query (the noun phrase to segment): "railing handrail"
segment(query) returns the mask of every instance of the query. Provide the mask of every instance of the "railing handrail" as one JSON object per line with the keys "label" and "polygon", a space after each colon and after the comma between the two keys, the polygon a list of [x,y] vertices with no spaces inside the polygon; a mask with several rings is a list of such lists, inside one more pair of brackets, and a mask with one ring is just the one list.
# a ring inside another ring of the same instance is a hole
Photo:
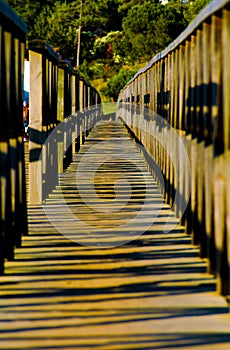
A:
{"label": "railing handrail", "polygon": [[58,55],[53,49],[46,41],[42,40],[33,39],[35,40],[30,40],[27,45],[29,50],[32,50],[41,53],[50,55],[50,57],[56,60],[58,60]]}
{"label": "railing handrail", "polygon": [[15,25],[17,26],[23,31],[27,33],[28,31],[28,27],[27,25],[16,13],[5,1],[1,0],[0,1],[0,15],[1,13],[4,17],[9,19],[11,23],[11,25]]}

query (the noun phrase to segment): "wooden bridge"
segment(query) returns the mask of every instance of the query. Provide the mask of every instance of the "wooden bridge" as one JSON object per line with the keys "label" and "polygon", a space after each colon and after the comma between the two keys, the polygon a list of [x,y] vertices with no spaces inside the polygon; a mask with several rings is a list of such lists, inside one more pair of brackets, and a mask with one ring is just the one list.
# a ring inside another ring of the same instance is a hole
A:
{"label": "wooden bridge", "polygon": [[[59,61],[49,44],[40,41],[26,42],[26,26],[4,2],[0,1],[1,45],[0,132],[0,182],[1,188],[0,255],[1,267],[0,288],[0,349],[107,349],[217,349],[230,349],[229,297],[230,293],[230,204],[229,200],[230,150],[230,71],[228,66],[230,22],[229,0],[218,0],[211,3],[175,42],[149,62],[121,91],[116,113],[107,116],[103,114],[99,93],[78,75],[67,63]],[[30,141],[23,144],[22,115],[22,97],[23,63],[26,58],[30,66]]]}

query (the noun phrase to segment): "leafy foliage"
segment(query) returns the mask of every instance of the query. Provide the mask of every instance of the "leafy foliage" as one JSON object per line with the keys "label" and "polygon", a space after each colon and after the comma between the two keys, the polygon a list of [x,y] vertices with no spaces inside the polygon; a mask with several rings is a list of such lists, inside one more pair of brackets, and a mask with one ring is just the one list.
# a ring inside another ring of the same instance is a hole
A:
{"label": "leafy foliage", "polygon": [[74,53],[72,48],[76,47],[77,31],[77,25],[73,19],[79,17],[78,8],[77,10],[75,2],[67,3],[63,2],[58,4],[54,10],[48,6],[44,7],[37,17],[33,27],[34,35],[37,39],[43,39],[52,44],[53,47],[61,47],[64,57],[68,58],[73,57]]}
{"label": "leafy foliage", "polygon": [[113,100],[116,100],[119,93],[119,92],[129,80],[133,77],[136,72],[136,70],[135,70],[123,68],[119,70],[118,74],[113,76],[109,81],[106,88],[103,91],[104,94],[109,97],[112,97]]}
{"label": "leafy foliage", "polygon": [[187,21],[190,22],[194,19],[197,15],[206,5],[212,1],[213,0],[194,0],[196,1],[191,1],[188,3],[186,3],[185,12],[184,10],[184,15]]}
{"label": "leafy foliage", "polygon": [[163,49],[184,30],[187,25],[210,0],[81,0],[6,0],[29,26],[28,39],[41,39],[46,41],[55,48],[60,48],[64,59],[70,59],[74,66],[76,62],[79,28],[81,29],[80,58],[79,72],[93,84],[100,86],[101,92],[106,98],[112,98],[116,100],[119,91],[137,70],[139,66],[144,64],[158,52]]}
{"label": "leafy foliage", "polygon": [[[157,52],[158,52],[167,46],[173,38],[177,36],[184,28],[182,24],[182,19],[181,14],[174,9],[169,10],[168,7],[163,6],[161,3],[155,3],[150,0],[141,5],[135,5],[128,10],[127,16],[123,21],[123,25],[124,33],[131,45],[131,54],[136,60],[138,59],[147,60],[153,56]],[[171,28],[175,28],[172,32]]]}

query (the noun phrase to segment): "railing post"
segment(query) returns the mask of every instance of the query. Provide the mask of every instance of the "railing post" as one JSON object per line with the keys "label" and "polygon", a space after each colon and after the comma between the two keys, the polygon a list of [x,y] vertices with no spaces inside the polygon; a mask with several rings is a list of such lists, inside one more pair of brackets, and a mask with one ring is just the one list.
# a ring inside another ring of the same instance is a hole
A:
{"label": "railing post", "polygon": [[29,104],[30,108],[29,117],[30,134],[29,143],[29,192],[28,201],[30,205],[41,204],[51,190],[57,180],[57,163],[53,155],[57,153],[57,145],[53,143],[48,145],[46,141],[50,133],[56,125],[57,121],[57,70],[54,65],[57,65],[57,55],[45,42],[39,41],[30,41],[29,46],[30,76],[30,91]]}
{"label": "railing post", "polygon": [[[65,119],[72,115],[73,104],[75,104],[75,100],[71,100],[74,98],[72,84],[73,84],[72,80],[74,72],[72,67],[67,63],[60,60],[58,68],[59,74],[58,78],[59,82],[58,83],[58,97],[59,103],[58,101],[60,115],[58,115],[58,118],[61,122],[66,123],[64,130],[63,149],[60,143],[59,150],[60,148],[59,161],[59,168],[61,171],[67,168],[70,163],[71,163],[72,159],[73,152],[72,147],[72,129],[70,119]],[[62,158],[64,153],[64,160]]]}
{"label": "railing post", "polygon": [[80,116],[80,97],[81,99],[80,92],[80,77],[78,73],[75,73],[75,96],[76,94],[75,101],[75,111],[74,113],[76,114],[75,129],[76,136],[75,141],[75,152],[78,152],[80,149],[81,142],[80,129],[81,125]]}
{"label": "railing post", "polygon": [[80,110],[79,108],[80,114],[80,121],[79,119],[80,127],[80,145],[84,144],[85,139],[84,134],[85,130],[84,123],[83,113],[85,106],[85,84],[83,79],[81,77],[80,79],[79,85],[80,91],[79,89],[80,101]]}
{"label": "railing post", "polygon": [[[228,257],[226,263],[226,276],[227,274],[226,282],[224,288],[224,293],[229,296],[230,294],[230,183],[229,179],[230,171],[230,97],[230,71],[229,67],[230,47],[229,41],[230,35],[230,12],[229,7],[223,10],[222,36],[222,58],[223,72],[224,72],[222,77],[223,81],[223,92],[222,96],[223,110],[223,116],[224,144],[224,164],[226,164],[225,175],[226,196],[225,201],[226,208],[225,210],[226,220],[225,229],[226,239],[225,237],[226,245],[226,256]],[[226,71],[229,74],[225,74]]]}
{"label": "railing post", "polygon": [[42,110],[42,55],[38,53],[30,51],[30,64],[31,68],[30,73],[30,88],[31,90],[29,102],[30,110],[30,132],[29,155],[29,195],[28,200],[29,204],[42,204],[42,159],[40,158],[40,154],[42,149],[43,139]]}

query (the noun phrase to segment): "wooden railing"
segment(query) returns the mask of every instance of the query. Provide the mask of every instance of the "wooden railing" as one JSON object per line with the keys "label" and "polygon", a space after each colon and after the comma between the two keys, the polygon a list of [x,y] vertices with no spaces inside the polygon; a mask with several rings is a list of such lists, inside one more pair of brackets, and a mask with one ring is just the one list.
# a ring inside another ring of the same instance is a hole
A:
{"label": "wooden railing", "polygon": [[[230,138],[230,68],[229,64],[230,50],[230,0],[215,0],[201,12],[191,25],[167,48],[156,56],[128,82],[120,93],[118,114],[128,126],[140,143],[145,146],[146,156],[154,174],[157,167],[161,169],[161,178],[165,182],[160,184],[164,189],[167,202],[174,207],[177,216],[186,227],[187,233],[192,235],[194,244],[200,246],[200,256],[209,260],[209,271],[217,276],[217,287],[219,294],[230,295]],[[170,128],[174,130],[184,145],[189,162],[184,168],[184,157],[179,157],[181,149],[176,146],[173,139],[169,140],[171,134],[167,132]],[[171,158],[165,145],[169,145],[169,149],[174,149],[178,159],[175,170],[175,163]],[[186,211],[182,210],[186,201]],[[185,177],[186,170],[189,176]],[[151,165],[156,162],[155,167]]]}
{"label": "wooden railing", "polygon": [[85,136],[96,121],[100,116],[100,97],[96,90],[81,78],[67,62],[59,61],[57,55],[47,43],[40,41],[33,41],[28,43],[28,51],[27,56],[30,63],[30,83],[29,114],[29,176],[28,203],[37,205],[42,203],[57,183],[58,179],[58,175],[61,171],[65,170],[72,160],[72,156],[74,152],[79,150],[80,146],[84,141]]}
{"label": "wooden railing", "polygon": [[22,84],[23,86],[23,71],[24,49],[26,40],[27,26],[11,9],[6,3],[0,0],[0,190],[0,273],[3,273],[4,265],[4,259],[12,260],[14,256],[14,247],[21,245],[21,234],[27,234],[27,225],[25,187],[25,172],[23,150],[23,119],[22,115],[23,101]]}
{"label": "wooden railing", "polygon": [[[0,189],[0,208],[1,212],[0,223],[0,274],[4,272],[4,259],[14,259],[14,248],[21,246],[21,236],[28,234],[27,217],[27,205],[41,205],[52,189],[58,182],[58,174],[68,166],[72,159],[73,152],[78,151],[87,134],[101,114],[100,103],[100,97],[97,91],[80,77],[78,73],[67,63],[58,60],[58,56],[47,43],[40,41],[32,41],[26,44],[27,26],[6,3],[0,0],[0,85]],[[29,95],[29,140],[27,146],[29,154],[26,166],[28,183],[26,185],[25,163],[23,137],[24,133],[23,124],[23,92],[24,62],[25,58],[29,63],[30,88]]]}

